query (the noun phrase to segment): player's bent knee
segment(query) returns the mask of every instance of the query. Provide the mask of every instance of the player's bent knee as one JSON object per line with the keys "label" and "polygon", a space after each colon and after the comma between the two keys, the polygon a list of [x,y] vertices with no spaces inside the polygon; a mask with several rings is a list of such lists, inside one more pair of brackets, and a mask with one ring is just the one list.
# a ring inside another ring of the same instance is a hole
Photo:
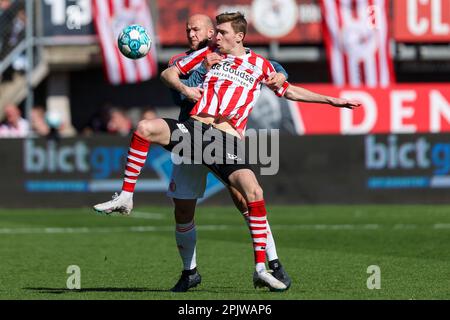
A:
{"label": "player's bent knee", "polygon": [[136,130],[138,134],[147,139],[155,143],[166,145],[168,142],[170,135],[170,130],[169,130],[166,122],[162,119],[154,119],[150,120],[142,120],[139,122]]}
{"label": "player's bent knee", "polygon": [[181,199],[172,199],[174,200],[175,208],[175,219],[177,223],[187,223],[192,221],[194,217],[196,204],[196,199],[189,200]]}
{"label": "player's bent knee", "polygon": [[247,195],[247,201],[250,202],[258,201],[263,200],[263,189],[258,185],[255,186],[251,188],[250,189]]}
{"label": "player's bent knee", "polygon": [[140,120],[138,124],[136,130],[138,134],[146,138],[150,138],[152,134],[152,127],[151,120]]}

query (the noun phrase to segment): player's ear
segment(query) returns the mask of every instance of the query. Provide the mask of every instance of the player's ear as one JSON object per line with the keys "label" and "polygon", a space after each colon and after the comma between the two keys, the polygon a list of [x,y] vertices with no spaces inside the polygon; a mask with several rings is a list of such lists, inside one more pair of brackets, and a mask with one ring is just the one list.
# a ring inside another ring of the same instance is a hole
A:
{"label": "player's ear", "polygon": [[215,30],[214,29],[210,29],[209,31],[208,29],[208,40],[212,40],[212,38],[213,38],[215,34]]}
{"label": "player's ear", "polygon": [[238,32],[235,36],[236,41],[238,42],[242,42],[244,38],[244,33],[242,32]]}

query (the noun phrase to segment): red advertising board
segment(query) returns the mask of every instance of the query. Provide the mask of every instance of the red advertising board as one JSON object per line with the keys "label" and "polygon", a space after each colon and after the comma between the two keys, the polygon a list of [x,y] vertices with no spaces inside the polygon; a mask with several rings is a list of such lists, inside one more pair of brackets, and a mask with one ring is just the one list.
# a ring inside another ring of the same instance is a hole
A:
{"label": "red advertising board", "polygon": [[395,34],[394,36],[397,41],[412,42],[450,42],[450,0],[394,0],[394,26]]}
{"label": "red advertising board", "polygon": [[158,8],[158,34],[162,45],[185,45],[186,41],[185,26],[187,19],[190,15],[200,13],[205,14],[214,19],[216,15],[225,12],[234,12],[239,11],[244,13],[249,24],[246,44],[267,44],[272,38],[284,44],[321,43],[321,16],[318,0],[281,0],[277,1],[267,0],[198,0],[194,1],[178,0],[167,1],[159,0],[157,4]]}
{"label": "red advertising board", "polygon": [[339,88],[329,85],[299,85],[315,92],[332,96],[359,100],[364,105],[354,110],[335,108],[328,105],[303,103],[297,103],[298,116],[297,121],[300,134],[362,134],[371,133],[375,134],[388,133],[427,133],[450,132],[450,84],[400,84],[384,89]]}

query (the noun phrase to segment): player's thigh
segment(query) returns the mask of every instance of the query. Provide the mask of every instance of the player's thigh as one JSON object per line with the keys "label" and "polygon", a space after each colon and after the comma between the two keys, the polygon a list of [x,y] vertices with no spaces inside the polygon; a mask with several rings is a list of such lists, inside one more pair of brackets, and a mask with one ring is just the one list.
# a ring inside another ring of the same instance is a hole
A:
{"label": "player's thigh", "polygon": [[[206,188],[208,169],[202,165],[198,164],[189,164],[182,163],[178,164],[174,164],[173,167],[171,179],[167,193],[168,197],[180,199],[197,199],[203,197]],[[172,155],[172,157],[177,157],[176,155]]]}
{"label": "player's thigh", "polygon": [[169,144],[171,133],[169,126],[166,120],[157,118],[159,119],[146,120],[142,120],[138,123],[137,132],[142,136],[149,139],[151,142],[159,144],[164,146]]}

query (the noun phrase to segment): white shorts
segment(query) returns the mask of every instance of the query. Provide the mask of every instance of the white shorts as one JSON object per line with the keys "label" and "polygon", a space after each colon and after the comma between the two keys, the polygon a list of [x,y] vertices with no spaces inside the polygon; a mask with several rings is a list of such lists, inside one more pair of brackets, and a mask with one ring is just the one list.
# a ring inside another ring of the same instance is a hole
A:
{"label": "white shorts", "polygon": [[207,177],[209,170],[206,166],[199,164],[173,164],[173,169],[171,179],[167,193],[167,196],[171,198],[182,199],[198,199],[203,197],[206,187]]}

